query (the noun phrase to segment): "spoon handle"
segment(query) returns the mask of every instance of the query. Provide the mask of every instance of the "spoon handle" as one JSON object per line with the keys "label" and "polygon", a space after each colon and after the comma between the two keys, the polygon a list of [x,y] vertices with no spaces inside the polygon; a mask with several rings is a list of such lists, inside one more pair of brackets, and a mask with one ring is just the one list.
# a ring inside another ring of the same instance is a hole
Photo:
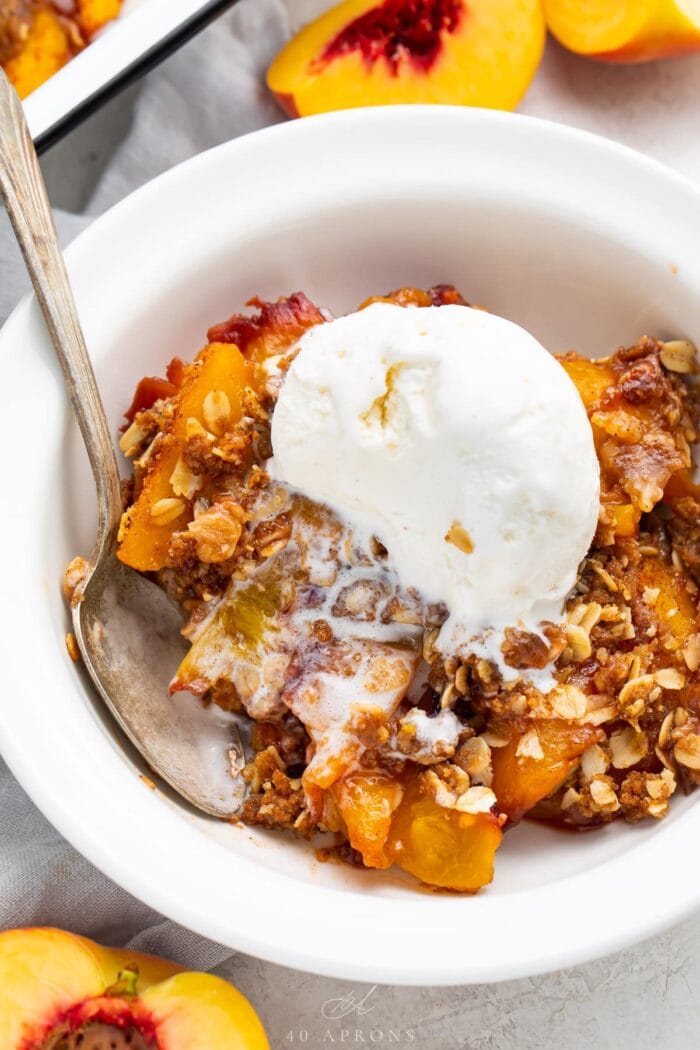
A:
{"label": "spoon handle", "polygon": [[46,189],[20,100],[0,68],[0,189],[55,350],[63,372],[66,386],[84,441],[96,483],[98,506],[98,535],[94,560],[114,541],[121,513],[120,483],[116,458],[103,406],[79,321],[76,307],[58,240]]}

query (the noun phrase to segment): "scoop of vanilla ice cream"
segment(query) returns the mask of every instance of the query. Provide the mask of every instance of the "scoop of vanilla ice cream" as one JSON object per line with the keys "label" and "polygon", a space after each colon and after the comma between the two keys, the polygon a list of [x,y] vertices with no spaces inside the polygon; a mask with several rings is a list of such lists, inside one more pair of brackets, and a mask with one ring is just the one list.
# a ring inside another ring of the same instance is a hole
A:
{"label": "scoop of vanilla ice cream", "polygon": [[505,626],[536,630],[543,620],[561,621],[563,604],[594,535],[599,507],[599,470],[591,428],[577,390],[560,364],[523,328],[495,315],[461,306],[412,309],[381,302],[307,331],[281,389],[272,422],[273,475],[373,532],[386,547],[403,588],[415,587],[427,602],[444,602],[450,614],[440,636],[440,646],[480,651],[501,664],[500,647]]}

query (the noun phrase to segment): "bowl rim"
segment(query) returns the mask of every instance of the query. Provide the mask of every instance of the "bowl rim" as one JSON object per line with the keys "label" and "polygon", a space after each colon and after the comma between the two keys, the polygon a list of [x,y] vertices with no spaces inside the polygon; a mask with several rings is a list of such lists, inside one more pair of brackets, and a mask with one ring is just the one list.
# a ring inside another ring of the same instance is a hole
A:
{"label": "bowl rim", "polygon": [[[668,928],[700,907],[700,888],[690,874],[691,865],[675,865],[673,891],[655,899],[655,908],[644,907],[644,889],[668,867],[669,842],[680,850],[700,827],[700,806],[689,807],[666,831],[663,844],[651,833],[622,853],[625,861],[642,849],[646,859],[637,886],[619,893],[616,880],[624,866],[619,855],[584,873],[511,895],[514,901],[484,895],[469,918],[476,941],[504,921],[520,923],[520,936],[530,936],[532,948],[504,957],[475,958],[456,951],[428,968],[415,958],[410,946],[452,922],[465,898],[415,895],[400,902],[380,895],[346,894],[347,912],[338,907],[339,891],[311,884],[304,895],[331,924],[317,931],[304,926],[302,915],[288,916],[283,932],[271,922],[264,929],[254,928],[253,916],[237,911],[235,922],[225,922],[176,892],[154,869],[147,878],[127,861],[128,851],[89,830],[97,812],[94,798],[81,798],[82,820],[73,811],[78,783],[69,794],[57,791],[27,747],[26,735],[15,736],[12,713],[0,708],[0,749],[13,773],[42,812],[69,841],[96,866],[139,899],[203,935],[269,961],[320,974],[381,983],[428,985],[493,982],[536,974],[583,962],[613,952]],[[117,225],[133,223],[148,202],[178,192],[207,169],[234,162],[246,151],[311,143],[320,136],[382,136],[388,138],[420,129],[422,136],[472,133],[483,144],[513,136],[520,147],[537,140],[540,148],[590,154],[591,162],[614,164],[651,182],[657,201],[662,189],[676,189],[668,208],[677,210],[677,229],[688,219],[683,207],[696,207],[700,216],[700,191],[692,182],[660,163],[619,144],[580,130],[531,117],[455,107],[403,106],[339,112],[269,127],[224,144],[188,160],[141,187],[92,223],[66,251],[69,270],[92,254]],[[0,332],[0,353],[20,330],[40,341],[35,304],[29,295],[19,304]],[[602,910],[605,922],[590,922],[585,905],[574,915],[566,914],[566,895],[584,877],[589,900]],[[166,830],[178,827],[168,806],[138,795],[138,806]],[[259,865],[236,858],[239,878],[254,896]],[[380,908],[384,908],[383,925],[390,949],[362,941],[362,935],[375,930]],[[129,830],[156,868],[159,860],[142,827]],[[0,624],[13,625],[11,604],[0,596]],[[533,913],[556,915],[551,929],[538,929]],[[267,873],[272,888],[289,887],[289,879]],[[123,786],[130,803],[137,804],[132,784]],[[700,263],[695,268],[695,284],[700,289]]]}

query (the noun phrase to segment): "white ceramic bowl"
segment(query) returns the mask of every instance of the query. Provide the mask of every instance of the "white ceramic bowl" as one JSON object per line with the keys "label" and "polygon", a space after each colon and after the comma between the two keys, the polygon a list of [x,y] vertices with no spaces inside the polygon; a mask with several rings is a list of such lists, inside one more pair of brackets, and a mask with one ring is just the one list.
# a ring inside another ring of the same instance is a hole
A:
{"label": "white ceramic bowl", "polygon": [[[553,351],[572,347],[600,355],[643,334],[700,337],[700,192],[665,168],[612,143],[557,125],[492,112],[415,107],[347,112],[275,127],[206,153],[147,185],[95,223],[68,251],[69,268],[112,425],[115,430],[138,377],[159,372],[172,355],[193,355],[210,324],[226,317],[254,293],[271,298],[299,288],[336,311],[348,310],[369,294],[406,284],[456,283],[468,298],[525,325]],[[573,964],[627,945],[677,921],[700,903],[697,869],[700,809],[695,798],[676,798],[668,819],[641,827],[616,825],[578,837],[527,823],[505,836],[493,885],[474,898],[424,893],[409,879],[317,863],[306,844],[200,818],[163,791],[150,791],[139,778],[143,766],[115,729],[64,648],[68,620],[58,582],[70,556],[91,549],[94,507],[89,472],[36,305],[24,301],[0,335],[2,427],[6,442],[0,534],[5,555],[0,624],[4,644],[0,745],[17,777],[55,826],[103,871],[149,904],[201,933],[258,956],[311,971],[374,981],[438,984],[500,980]]]}

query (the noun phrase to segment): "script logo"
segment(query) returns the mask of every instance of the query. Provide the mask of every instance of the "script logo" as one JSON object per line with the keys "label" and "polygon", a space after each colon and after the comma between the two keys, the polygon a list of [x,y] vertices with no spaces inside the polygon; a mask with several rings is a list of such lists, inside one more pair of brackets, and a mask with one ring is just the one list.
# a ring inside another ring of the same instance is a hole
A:
{"label": "script logo", "polygon": [[329,999],[321,1005],[321,1016],[327,1020],[339,1020],[354,1014],[360,1017],[372,1011],[378,1004],[368,1002],[377,989],[375,984],[361,997],[351,992],[346,995]]}

